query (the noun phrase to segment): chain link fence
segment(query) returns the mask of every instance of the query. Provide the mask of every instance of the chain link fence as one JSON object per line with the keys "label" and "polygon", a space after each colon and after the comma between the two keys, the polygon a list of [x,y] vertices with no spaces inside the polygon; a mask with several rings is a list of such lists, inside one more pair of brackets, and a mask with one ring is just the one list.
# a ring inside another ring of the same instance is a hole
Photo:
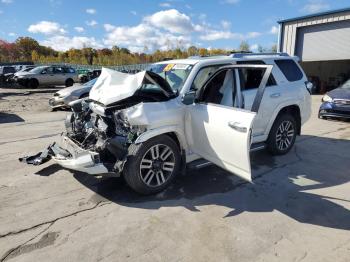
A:
{"label": "chain link fence", "polygon": [[43,64],[34,64],[37,66],[46,65],[50,65],[69,66],[75,69],[82,69],[93,70],[100,69],[103,67],[104,67],[115,70],[125,72],[136,72],[145,70],[148,66],[150,64],[136,64],[126,65],[112,66],[92,65],[71,64],[69,64],[71,63],[47,63]]}

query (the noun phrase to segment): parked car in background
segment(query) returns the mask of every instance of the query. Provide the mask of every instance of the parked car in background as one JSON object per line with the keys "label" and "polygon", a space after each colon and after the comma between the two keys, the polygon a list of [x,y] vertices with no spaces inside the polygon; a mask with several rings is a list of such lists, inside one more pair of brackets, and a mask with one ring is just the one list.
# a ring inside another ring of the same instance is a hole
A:
{"label": "parked car in background", "polygon": [[76,70],[78,75],[79,81],[81,83],[89,82],[88,81],[87,75],[89,71],[90,73],[90,70],[88,69],[78,69]]}
{"label": "parked car in background", "polygon": [[6,74],[6,81],[9,83],[11,83],[15,82],[15,77],[22,73],[23,72],[28,72],[36,67],[34,66],[31,65],[27,66],[23,66],[22,69],[21,69],[14,73],[10,73]]}
{"label": "parked car in background", "polygon": [[62,89],[55,93],[51,99],[49,99],[49,105],[52,109],[63,108],[69,108],[69,103],[73,101],[81,98],[88,97],[91,89],[95,83],[97,79],[97,78],[94,79],[82,85],[76,85]]}
{"label": "parked car in background", "polygon": [[15,79],[20,85],[30,88],[36,88],[40,86],[49,86],[64,85],[67,87],[72,86],[76,82],[78,82],[78,76],[76,72],[73,68],[65,66],[40,66],[33,69],[28,72],[24,72],[18,73]]}
{"label": "parked car in background", "polygon": [[101,70],[99,69],[95,70],[91,70],[91,71],[89,70],[85,73],[79,74],[79,81],[82,83],[84,83],[96,78],[101,74]]}
{"label": "parked car in background", "polygon": [[301,127],[311,116],[311,95],[306,77],[298,62],[298,58],[282,54],[236,54],[227,56],[199,57],[161,62],[151,65],[148,70],[135,74],[127,74],[104,68],[89,94],[89,99],[76,100],[70,104],[73,112],[66,119],[62,147],[54,143],[41,153],[20,159],[30,164],[40,165],[51,158],[63,167],[95,175],[112,174],[123,177],[130,187],[141,194],[149,194],[158,192],[168,187],[177,175],[186,169],[186,163],[198,167],[206,165],[210,162],[248,181],[252,181],[250,158],[250,151],[258,150],[266,147],[274,155],[286,154],[293,147],[296,137],[301,131]]}
{"label": "parked car in background", "polygon": [[322,103],[319,110],[319,118],[345,118],[350,119],[350,79],[349,79],[339,87],[325,94],[322,99]]}
{"label": "parked car in background", "polygon": [[0,83],[5,83],[7,79],[10,75],[15,73],[16,71],[15,67],[13,66],[4,66],[0,67]]}

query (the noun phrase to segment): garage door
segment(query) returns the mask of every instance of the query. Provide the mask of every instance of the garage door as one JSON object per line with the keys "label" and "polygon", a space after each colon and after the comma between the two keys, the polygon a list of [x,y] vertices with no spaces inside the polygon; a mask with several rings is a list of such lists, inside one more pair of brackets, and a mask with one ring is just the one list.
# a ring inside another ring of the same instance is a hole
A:
{"label": "garage door", "polygon": [[341,60],[350,59],[350,20],[346,20],[348,21],[335,22],[298,28],[297,35],[297,42],[295,54],[303,61],[314,61],[337,60]]}

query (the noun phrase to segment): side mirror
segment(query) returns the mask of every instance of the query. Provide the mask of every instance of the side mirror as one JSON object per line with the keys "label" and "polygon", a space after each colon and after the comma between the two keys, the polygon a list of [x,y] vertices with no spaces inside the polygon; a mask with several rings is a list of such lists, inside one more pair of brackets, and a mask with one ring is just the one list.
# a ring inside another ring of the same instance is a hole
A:
{"label": "side mirror", "polygon": [[310,94],[313,94],[314,92],[314,86],[312,82],[308,81],[306,81],[305,84],[306,88]]}
{"label": "side mirror", "polygon": [[194,103],[196,98],[196,90],[191,90],[189,91],[185,94],[184,94],[182,98],[182,102],[186,105],[189,105]]}
{"label": "side mirror", "polygon": [[46,74],[47,72],[46,71],[42,71],[41,74]]}

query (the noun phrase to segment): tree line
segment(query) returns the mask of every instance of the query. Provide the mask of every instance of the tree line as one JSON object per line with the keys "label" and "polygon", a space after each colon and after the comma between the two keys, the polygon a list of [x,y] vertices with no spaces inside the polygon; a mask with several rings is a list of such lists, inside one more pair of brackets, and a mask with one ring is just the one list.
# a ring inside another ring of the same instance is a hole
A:
{"label": "tree line", "polygon": [[[121,65],[150,63],[160,61],[167,59],[176,59],[185,58],[198,55],[202,56],[227,54],[230,52],[235,52],[242,51],[246,52],[250,51],[250,46],[246,41],[242,41],[238,49],[236,50],[228,50],[216,48],[210,48],[210,49],[192,46],[188,48],[183,48],[179,47],[174,49],[165,51],[157,50],[152,53],[132,53],[129,49],[122,47],[114,46],[110,48],[95,49],[88,47],[77,49],[71,49],[67,51],[57,51],[49,47],[40,45],[39,42],[32,38],[28,37],[20,37],[11,43],[0,39],[0,62],[10,62],[31,61],[35,63],[68,63],[75,64],[98,65],[112,66]],[[262,52],[269,51],[276,52],[276,47],[275,45],[268,49],[265,49],[259,46],[257,51]]]}

